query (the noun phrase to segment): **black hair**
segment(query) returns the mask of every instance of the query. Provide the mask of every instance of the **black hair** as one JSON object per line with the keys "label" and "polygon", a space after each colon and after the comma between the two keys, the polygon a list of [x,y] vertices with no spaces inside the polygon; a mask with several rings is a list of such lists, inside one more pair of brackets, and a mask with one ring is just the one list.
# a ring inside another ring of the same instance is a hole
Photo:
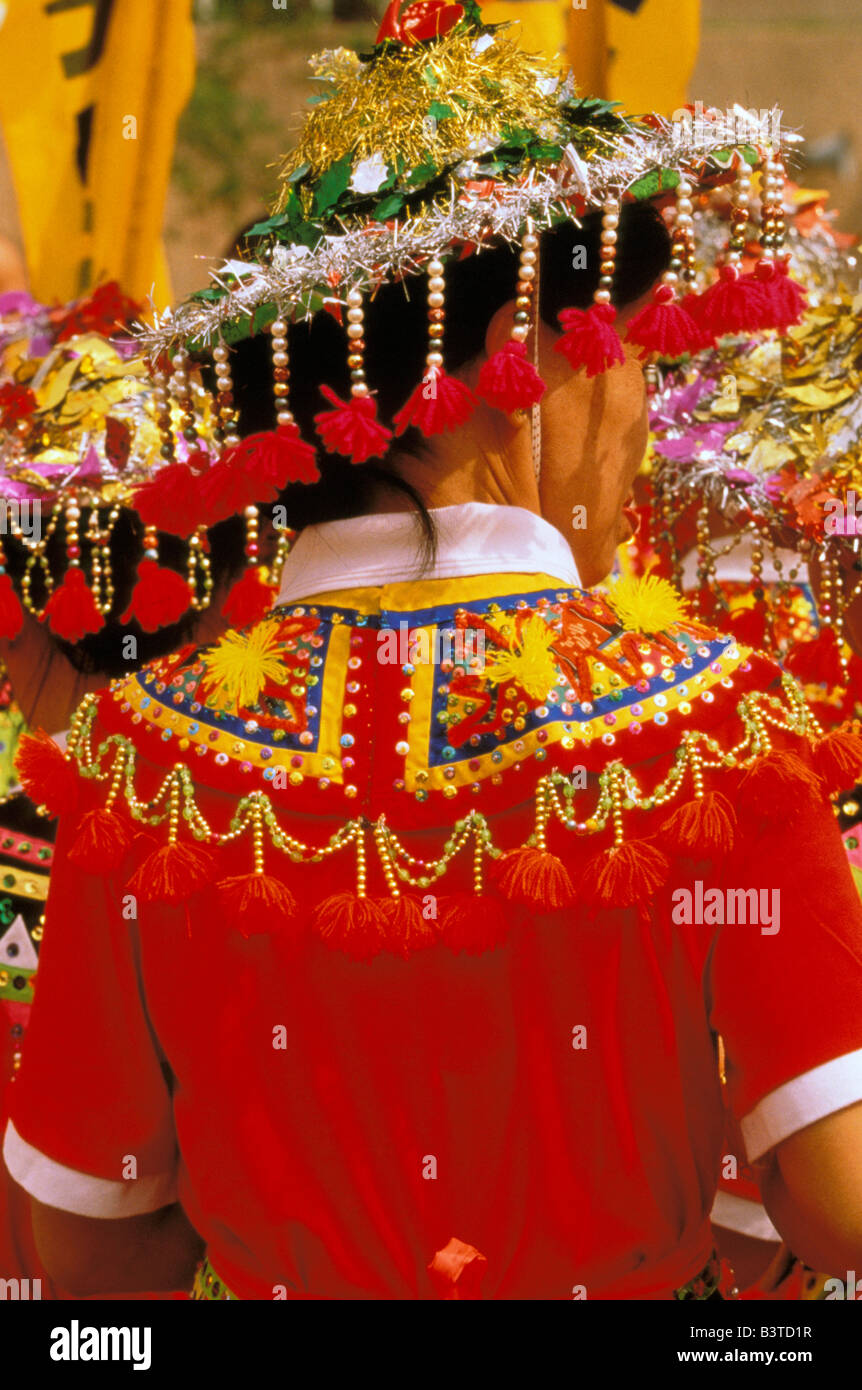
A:
{"label": "black hair", "polygon": [[[427,345],[427,310],[423,277],[409,277],[400,283],[386,282],[366,304],[365,367],[381,421],[387,426],[424,374]],[[364,514],[381,485],[406,494],[416,510],[425,540],[419,558],[432,559],[435,537],[433,522],[420,496],[394,469],[392,458],[398,449],[420,454],[429,446],[419,431],[411,427],[396,441],[384,458],[358,466],[318,448],[321,479],[316,485],[289,485],[278,498],[290,529]],[[455,372],[483,353],[487,326],[499,308],[514,297],[518,266],[518,249],[499,244],[446,265],[446,369]],[[539,312],[544,323],[559,330],[557,315],[563,307],[588,307],[599,280],[601,214],[588,215],[579,226],[567,221],[541,233]],[[290,325],[290,405],[304,438],[315,442],[314,415],[326,406],[319,389],[325,383],[345,397],[349,388],[345,329],[324,310],[308,321]],[[671,242],[662,218],[650,202],[626,204],[621,213],[614,279],[614,302],[620,307],[641,297],[668,266]],[[122,655],[124,635],[135,635],[139,665],[170,652],[189,641],[199,613],[191,610],[177,623],[151,634],[111,617],[102,630],[74,645],[61,640],[57,643],[77,669],[111,676],[128,673],[129,663]],[[270,338],[260,334],[240,343],[232,354],[232,372],[241,436],[272,429],[275,424]],[[115,590],[113,614],[120,615],[128,607],[142,550],[143,526],[134,512],[123,510],[114,528],[110,544]],[[245,537],[243,518],[234,517],[209,530],[209,545],[214,586],[241,572]],[[187,556],[186,543],[162,534],[159,561],[182,572]],[[63,535],[53,535],[46,548],[46,560],[57,583],[66,569]],[[6,547],[9,573],[20,578],[29,552],[10,537]],[[34,600],[44,602],[37,574],[34,578]],[[205,384],[215,384],[211,368],[204,368]]]}
{"label": "black hair", "polygon": [[[423,277],[385,283],[365,305],[365,371],[378,405],[378,416],[386,426],[424,375],[427,346],[427,309]],[[306,525],[363,514],[374,491],[382,484],[410,495],[430,540],[434,531],[420,497],[394,470],[392,456],[399,450],[420,454],[428,445],[418,429],[410,428],[393,443],[384,459],[359,466],[319,448],[320,483],[287,487],[279,500],[285,511],[287,525],[298,530]],[[499,308],[515,295],[519,251],[505,244],[447,262],[444,353],[447,370],[455,372],[483,353],[487,326]],[[601,213],[588,215],[579,226],[567,221],[541,233],[539,314],[547,325],[560,332],[558,314],[563,307],[589,307],[599,279]],[[324,382],[344,397],[349,388],[345,329],[326,311],[290,327],[291,407],[304,438],[316,440],[313,416],[326,406],[319,389]],[[624,204],[620,221],[613,294],[616,306],[629,304],[645,294],[669,265],[670,239],[662,217],[650,202]],[[274,427],[269,338],[262,335],[242,342],[234,355],[233,378],[243,434]]]}

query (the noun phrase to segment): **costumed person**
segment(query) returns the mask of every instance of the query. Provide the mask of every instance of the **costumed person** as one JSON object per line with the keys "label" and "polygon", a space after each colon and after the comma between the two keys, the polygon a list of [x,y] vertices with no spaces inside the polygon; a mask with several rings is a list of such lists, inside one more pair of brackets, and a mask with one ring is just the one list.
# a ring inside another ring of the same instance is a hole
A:
{"label": "costumed person", "polygon": [[[701,623],[667,582],[630,580],[596,592],[629,528],[622,512],[647,441],[642,358],[692,342],[698,326],[679,299],[691,279],[690,192],[763,155],[735,147],[718,119],[694,147],[662,118],[624,119],[586,98],[465,5],[390,7],[373,52],[318,55],[314,71],[325,86],[283,171],[283,192],[255,258],[155,325],[145,341],[160,373],[186,351],[213,352],[224,398],[257,354],[271,349],[275,420],[223,454],[216,482],[236,502],[268,476],[273,523],[300,531],[269,614],[207,647],[156,662],[80,705],[65,752],[29,745],[18,761],[33,795],[60,815],[38,994],[3,1149],[10,1174],[31,1194],[36,1235],[48,1267],[77,1293],[175,1286],[187,1278],[200,1299],[704,1299],[734,1292],[713,1254],[709,1219],[725,1132],[716,1036],[724,1038],[729,1095],[777,1227],[808,1260],[842,1271],[859,1250],[857,1154],[862,1133],[862,916],[827,796],[857,774],[860,743],[849,731],[823,736],[794,683],[768,659]],[[724,298],[781,325],[797,292],[776,259],[773,285],[735,283]],[[776,1054],[777,1021],[804,1009],[809,1027]],[[678,203],[673,239],[649,199],[659,191]]]}
{"label": "costumed person", "polygon": [[[803,684],[807,702],[827,729],[862,712],[859,662],[853,652],[853,600],[862,587],[852,505],[860,452],[859,382],[855,366],[862,348],[853,302],[859,279],[855,237],[835,231],[821,191],[801,189],[788,180],[781,192],[792,271],[804,287],[809,307],[783,341],[730,337],[665,372],[664,381],[652,383],[649,474],[639,480],[646,526],[627,550],[627,569],[672,577],[693,600],[700,615],[779,658]],[[753,1171],[743,1162],[744,1146],[732,1119],[712,1221],[720,1232],[720,1248],[730,1256],[745,1298],[822,1297],[826,1281],[794,1260],[763,1207]],[[729,198],[725,189],[695,214],[695,245],[713,254],[727,241],[727,221],[744,209],[762,234],[759,197],[742,198],[737,187]],[[855,882],[862,881],[859,858],[859,795],[850,789],[836,807]],[[743,248],[743,265],[754,272],[766,248],[750,237]]]}
{"label": "costumed person", "polygon": [[[0,576],[0,651],[6,672],[0,697],[0,756],[10,769],[16,742],[27,725],[44,728],[62,745],[74,710],[87,692],[186,642],[213,640],[229,625],[231,575],[243,565],[243,522],[198,529],[192,511],[151,513],[147,505],[152,482],[166,466],[161,433],[171,423],[179,430],[186,460],[195,442],[197,467],[204,471],[223,433],[217,411],[198,417],[193,441],[182,435],[186,409],[174,390],[173,397],[153,384],[136,354],[128,329],[139,308],[110,283],[72,304],[47,308],[23,294],[0,296],[0,493],[4,538]],[[5,1117],[10,1085],[21,1064],[37,975],[53,849],[54,823],[34,806],[12,776],[3,782],[0,817],[0,1113]],[[6,1278],[41,1278],[43,1298],[57,1292],[37,1260],[24,1194],[7,1179],[0,1190],[0,1274]],[[190,375],[187,390],[200,390],[196,374]]]}

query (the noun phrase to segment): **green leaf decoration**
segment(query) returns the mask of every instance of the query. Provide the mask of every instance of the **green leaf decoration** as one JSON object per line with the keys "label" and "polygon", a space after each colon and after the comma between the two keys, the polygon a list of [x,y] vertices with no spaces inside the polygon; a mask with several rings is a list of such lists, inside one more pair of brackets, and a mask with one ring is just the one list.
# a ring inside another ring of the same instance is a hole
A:
{"label": "green leaf decoration", "polygon": [[314,192],[313,213],[318,216],[324,214],[335,205],[348,188],[352,171],[352,159],[350,155],[345,155],[322,174]]}
{"label": "green leaf decoration", "polygon": [[433,91],[439,86],[439,78],[433,67],[429,64],[424,68],[423,73],[427,84]]}
{"label": "green leaf decoration", "polygon": [[302,163],[287,177],[287,182],[291,184],[299,182],[310,170],[311,166],[307,163]]}
{"label": "green leaf decoration", "polygon": [[438,120],[452,119],[455,115],[454,109],[446,103],[434,100],[430,105],[428,111],[428,115]]}
{"label": "green leaf decoration", "polygon": [[288,224],[290,220],[286,214],[282,213],[255,224],[250,228],[246,234],[247,238],[269,235],[276,232]]}
{"label": "green leaf decoration", "polygon": [[384,221],[400,212],[403,206],[404,200],[402,194],[394,194],[383,200],[377,207],[374,213],[375,220]]}
{"label": "green leaf decoration", "polygon": [[655,170],[644,176],[629,187],[629,192],[634,198],[639,200],[651,198],[675,188],[680,180],[677,172],[672,170]]}
{"label": "green leaf decoration", "polygon": [[277,311],[275,304],[266,304],[257,306],[252,316],[250,326],[250,331],[252,336],[259,333],[269,324],[275,320]]}

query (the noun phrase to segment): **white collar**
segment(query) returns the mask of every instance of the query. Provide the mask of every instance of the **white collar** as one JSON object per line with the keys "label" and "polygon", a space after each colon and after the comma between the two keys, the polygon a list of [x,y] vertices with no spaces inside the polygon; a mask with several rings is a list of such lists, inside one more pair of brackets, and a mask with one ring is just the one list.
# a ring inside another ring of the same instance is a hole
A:
{"label": "white collar", "polygon": [[579,587],[579,579],[572,553],[561,534],[542,517],[519,507],[470,502],[431,510],[438,539],[435,563],[420,573],[421,532],[416,512],[380,513],[308,526],[302,530],[285,562],[277,603],[293,602],[337,590],[416,580],[440,579],[499,573],[543,574],[552,577],[566,587]]}

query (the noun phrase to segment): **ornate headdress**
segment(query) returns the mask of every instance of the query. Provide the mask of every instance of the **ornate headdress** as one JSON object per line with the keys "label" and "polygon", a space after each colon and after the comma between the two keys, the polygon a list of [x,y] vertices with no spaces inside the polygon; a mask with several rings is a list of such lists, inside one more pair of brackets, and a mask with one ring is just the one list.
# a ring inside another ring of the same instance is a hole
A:
{"label": "ornate headdress", "polygon": [[[559,348],[575,369],[594,375],[624,360],[612,300],[620,209],[623,202],[657,197],[672,203],[672,260],[649,304],[628,324],[627,339],[643,351],[679,355],[738,325],[784,328],[798,316],[801,299],[780,255],[782,228],[772,205],[781,156],[775,145],[740,137],[735,113],[708,112],[697,122],[620,116],[611,103],[583,97],[546,59],[523,52],[504,26],[485,26],[475,3],[406,5],[391,3],[373,49],[360,55],[341,48],[314,56],[310,64],[319,87],[295,149],[283,162],[273,215],[251,230],[254,259],[229,262],[212,275],[212,285],[155,322],[143,345],[164,367],[177,353],[213,351],[220,376],[218,412],[230,422],[230,345],[265,328],[272,334],[277,429],[228,450],[225,469],[213,480],[229,489],[230,465],[239,466],[252,493],[262,477],[274,487],[316,477],[312,451],[300,438],[289,407],[288,323],[327,309],[344,323],[351,392],[344,401],[324,382],[316,428],[325,447],[356,462],[383,455],[393,441],[365,377],[365,302],[381,285],[425,275],[428,307],[425,373],[392,421],[396,435],[412,424],[428,436],[461,425],[476,404],[475,394],[446,373],[446,264],[504,242],[520,249],[514,313],[508,342],[483,365],[476,394],[506,413],[536,405],[545,387],[527,350],[535,310],[540,231],[597,210],[602,213],[600,279],[590,308],[562,310]],[[741,189],[757,164],[764,166],[762,238],[767,254],[756,275],[739,273],[738,223],[734,223],[720,283],[698,295],[692,228],[692,194],[736,177]]]}

